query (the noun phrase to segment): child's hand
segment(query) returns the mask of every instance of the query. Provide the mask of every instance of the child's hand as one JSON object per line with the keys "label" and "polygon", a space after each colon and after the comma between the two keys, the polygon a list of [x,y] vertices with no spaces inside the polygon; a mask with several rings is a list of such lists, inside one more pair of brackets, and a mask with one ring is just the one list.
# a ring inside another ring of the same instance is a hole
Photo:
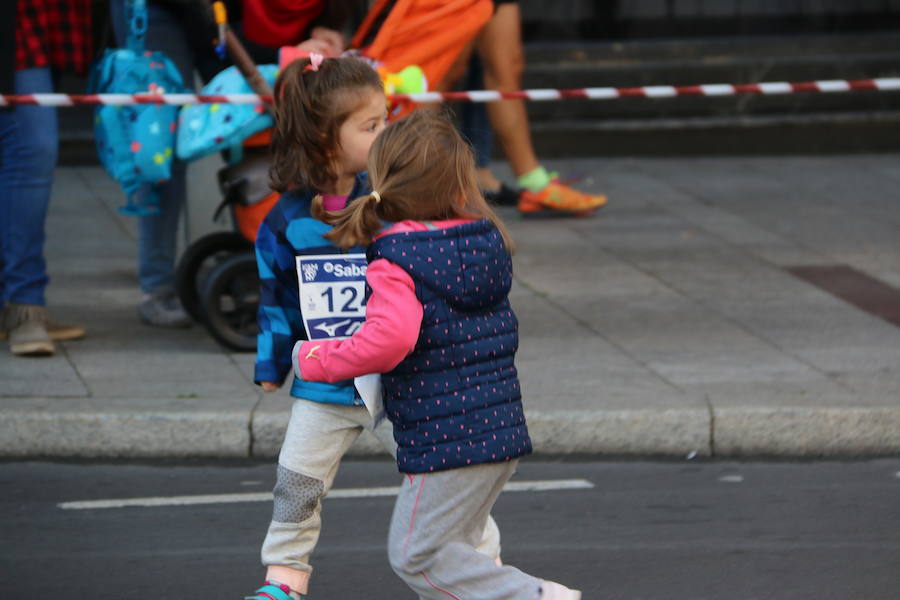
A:
{"label": "child's hand", "polygon": [[265,392],[273,392],[279,389],[279,385],[276,383],[267,381],[263,381],[259,383]]}

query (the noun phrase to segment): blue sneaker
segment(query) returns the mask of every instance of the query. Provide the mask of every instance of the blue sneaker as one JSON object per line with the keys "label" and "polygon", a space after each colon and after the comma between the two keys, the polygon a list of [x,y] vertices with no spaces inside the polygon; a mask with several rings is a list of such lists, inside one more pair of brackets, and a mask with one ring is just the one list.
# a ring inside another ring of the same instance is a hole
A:
{"label": "blue sneaker", "polygon": [[[290,593],[290,588],[286,585],[280,584],[276,584],[266,581],[262,587],[256,590],[252,596],[245,597],[244,600],[295,600]],[[299,600],[304,600],[301,596]]]}

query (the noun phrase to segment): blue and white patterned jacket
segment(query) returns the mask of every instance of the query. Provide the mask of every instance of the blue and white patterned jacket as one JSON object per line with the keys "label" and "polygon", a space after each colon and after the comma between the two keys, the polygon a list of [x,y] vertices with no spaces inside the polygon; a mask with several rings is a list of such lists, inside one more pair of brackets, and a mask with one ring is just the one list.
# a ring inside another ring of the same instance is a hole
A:
{"label": "blue and white patterned jacket", "polygon": [[[301,318],[296,262],[296,256],[336,254],[343,252],[323,237],[332,227],[311,216],[311,201],[317,191],[298,189],[284,193],[260,226],[255,244],[260,283],[260,296],[258,314],[259,329],[254,377],[255,382],[269,381],[281,384],[292,369],[291,349],[296,341],[308,339]],[[362,405],[351,379],[336,384],[304,381],[295,378],[289,393],[294,397],[320,402],[347,405]],[[350,200],[369,192],[368,176],[364,173],[357,176]],[[364,252],[363,248],[353,248],[349,252]]]}

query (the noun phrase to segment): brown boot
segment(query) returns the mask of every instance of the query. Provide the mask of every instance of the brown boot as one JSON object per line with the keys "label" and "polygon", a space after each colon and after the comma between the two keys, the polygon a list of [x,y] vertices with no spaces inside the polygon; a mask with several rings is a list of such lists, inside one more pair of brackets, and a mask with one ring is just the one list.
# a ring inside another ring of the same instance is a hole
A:
{"label": "brown boot", "polygon": [[[51,339],[55,341],[67,341],[81,339],[86,335],[86,329],[79,325],[58,322],[48,317],[46,323],[46,328]],[[7,339],[7,331],[6,316],[8,311],[5,306],[0,313],[0,341]]]}
{"label": "brown boot", "polygon": [[48,333],[46,323],[46,311],[43,306],[8,303],[5,316],[7,333],[11,352],[16,355],[23,356],[48,356],[54,354],[55,346]]}

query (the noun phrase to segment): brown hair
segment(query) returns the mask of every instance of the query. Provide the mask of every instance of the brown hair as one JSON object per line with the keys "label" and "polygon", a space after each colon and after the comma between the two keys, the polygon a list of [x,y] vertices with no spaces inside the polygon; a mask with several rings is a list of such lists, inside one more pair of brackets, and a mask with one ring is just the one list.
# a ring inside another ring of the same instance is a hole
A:
{"label": "brown hair", "polygon": [[441,220],[457,218],[490,220],[500,232],[508,251],[513,252],[513,243],[503,223],[486,202],[478,187],[472,150],[449,120],[428,111],[419,110],[387,127],[374,141],[368,157],[368,173],[371,186],[379,195],[371,194],[355,199],[343,211],[325,212],[321,196],[317,196],[312,202],[312,213],[315,218],[335,226],[325,237],[341,248],[349,248],[359,244],[368,245],[376,233],[384,227],[384,222]]}
{"label": "brown hair", "polygon": [[310,63],[309,59],[295,60],[281,72],[274,86],[274,111],[275,126],[271,142],[272,162],[269,172],[271,189],[281,192],[300,186],[321,190],[335,181],[338,175],[333,171],[334,150],[339,146],[339,129],[344,122],[367,98],[359,92],[367,88],[383,94],[383,86],[375,70],[359,58],[344,58],[324,59],[316,72],[306,68]]}

